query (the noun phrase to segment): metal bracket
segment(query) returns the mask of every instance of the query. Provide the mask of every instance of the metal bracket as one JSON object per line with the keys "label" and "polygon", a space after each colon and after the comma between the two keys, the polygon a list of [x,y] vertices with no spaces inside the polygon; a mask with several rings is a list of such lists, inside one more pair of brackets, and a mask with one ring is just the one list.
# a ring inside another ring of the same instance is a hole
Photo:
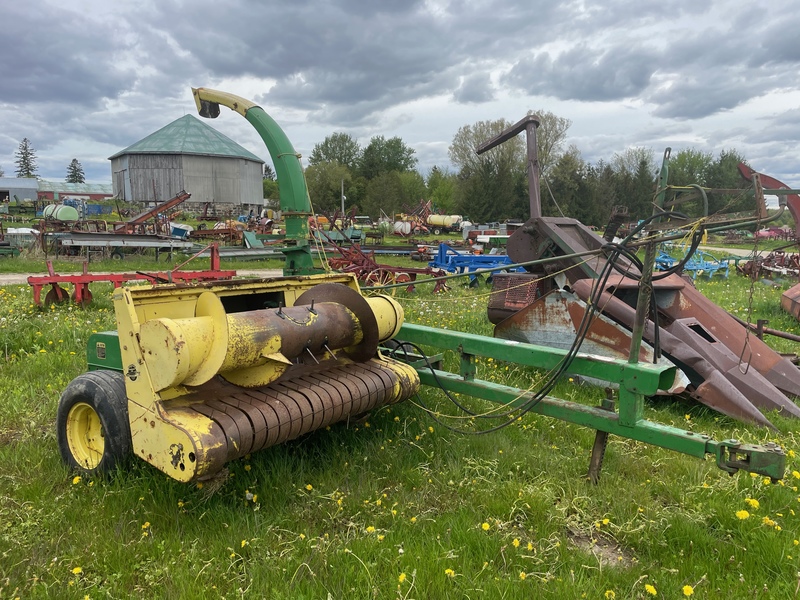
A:
{"label": "metal bracket", "polygon": [[715,454],[717,466],[732,475],[739,470],[743,470],[769,477],[774,482],[783,478],[786,466],[786,454],[780,446],[773,442],[768,442],[762,445],[743,444],[734,438],[716,443]]}

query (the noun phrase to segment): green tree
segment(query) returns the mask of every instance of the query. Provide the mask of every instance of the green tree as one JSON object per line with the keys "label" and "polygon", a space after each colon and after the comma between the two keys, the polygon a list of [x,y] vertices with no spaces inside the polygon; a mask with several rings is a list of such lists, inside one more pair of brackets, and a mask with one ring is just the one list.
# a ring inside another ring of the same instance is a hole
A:
{"label": "green tree", "polygon": [[[525,177],[526,154],[525,143],[521,136],[517,136],[479,155],[475,151],[476,147],[507,129],[512,124],[503,119],[492,121],[480,121],[472,125],[462,126],[456,133],[448,151],[451,162],[459,169],[455,196],[457,209],[463,215],[467,215],[475,222],[499,221],[503,215],[514,216],[520,211],[520,191],[515,184],[518,177]],[[523,212],[527,214],[527,207]]]}
{"label": "green tree", "polygon": [[37,171],[36,154],[28,138],[23,138],[19,145],[18,149],[15,154],[15,163],[17,167],[16,172],[17,177],[34,178],[37,176]]}
{"label": "green tree", "polygon": [[[713,155],[709,152],[707,153],[691,148],[672,153],[669,162],[669,184],[673,186],[684,187],[692,185],[706,186],[706,181],[709,169],[713,161]],[[698,216],[702,214],[704,209],[703,202],[700,194],[696,192],[687,193],[683,190],[674,190],[667,194],[667,203],[677,199],[679,203],[675,205],[675,209],[689,215]],[[708,211],[713,212],[710,205]]]}
{"label": "green tree", "polygon": [[416,171],[406,171],[398,174],[402,189],[402,199],[403,203],[412,206],[416,206],[421,199],[427,198],[428,192],[424,178]]}
{"label": "green tree", "polygon": [[457,183],[457,179],[455,175],[447,171],[434,166],[431,170],[426,181],[428,192],[428,198],[431,200],[434,210],[446,214],[452,214],[456,211],[455,198],[455,192]]}
{"label": "green tree", "polygon": [[586,174],[586,195],[582,198],[583,210],[586,216],[579,218],[584,224],[596,226],[602,230],[608,222],[613,207],[621,203],[617,195],[617,175],[610,164],[600,160],[595,166],[587,165]]}
{"label": "green tree", "polygon": [[413,148],[408,147],[399,137],[394,137],[387,140],[382,136],[374,136],[363,150],[359,164],[359,170],[362,176],[369,180],[391,171],[404,172],[413,170],[418,162]]}
{"label": "green tree", "polygon": [[279,187],[277,181],[270,179],[265,178],[262,181],[263,198],[275,200],[279,199]]}
{"label": "green tree", "polygon": [[5,175],[5,173],[1,165],[0,166],[0,177],[4,177]]}
{"label": "green tree", "polygon": [[527,183],[525,173],[519,169],[512,171],[509,165],[498,165],[488,160],[478,166],[476,171],[470,172],[468,176],[459,176],[456,198],[456,204],[459,214],[466,215],[475,223],[482,223],[500,221],[510,218],[527,218],[528,206]]}
{"label": "green tree", "polygon": [[320,143],[315,145],[309,157],[309,165],[313,166],[325,162],[336,162],[347,167],[351,172],[355,170],[362,154],[361,149],[357,141],[348,134],[340,132],[335,132]]}
{"label": "green tree", "polygon": [[74,157],[68,166],[67,171],[67,175],[65,181],[68,183],[85,183],[85,175],[81,163]]}
{"label": "green tree", "polygon": [[352,175],[346,167],[334,161],[335,162],[324,162],[308,167],[305,171],[305,175],[309,193],[314,209],[318,212],[332,212],[341,207],[341,197],[342,181],[344,181],[345,193],[351,206],[354,200],[346,193],[352,181]]}
{"label": "green tree", "polygon": [[461,177],[468,177],[481,171],[482,166],[488,163],[496,165],[496,170],[508,170],[512,171],[525,168],[526,161],[525,148],[525,143],[521,136],[517,136],[495,147],[480,155],[476,154],[475,149],[484,142],[496,136],[513,124],[503,119],[491,121],[479,121],[472,125],[462,126],[456,133],[448,150],[448,154],[451,161],[457,168]]}
{"label": "green tree", "polygon": [[621,153],[615,153],[611,160],[612,168],[618,173],[625,173],[632,175],[638,172],[642,163],[644,163],[648,170],[654,174],[657,170],[655,163],[654,152],[651,148],[639,147],[630,147]]}
{"label": "green tree", "polygon": [[582,200],[586,190],[585,180],[586,166],[579,152],[575,146],[571,146],[568,151],[561,155],[551,169],[548,178],[549,186],[543,186],[542,197],[542,214],[548,216],[563,216],[570,216],[584,222],[587,218],[591,218],[591,207],[586,207]]}
{"label": "green tree", "polygon": [[712,154],[693,149],[694,148],[682,149],[676,154],[671,155],[669,163],[669,182],[671,185],[682,186],[693,184],[705,185],[707,176],[713,160]]}
{"label": "green tree", "polygon": [[401,174],[394,170],[383,173],[367,181],[365,197],[362,204],[362,211],[371,216],[380,216],[381,210],[391,217],[402,210],[403,204],[406,204],[405,191]]}
{"label": "green tree", "polygon": [[275,200],[279,199],[280,193],[278,183],[276,179],[276,175],[272,166],[268,163],[264,163],[263,170],[262,186],[263,194],[263,198],[268,199]]}
{"label": "green tree", "polygon": [[[751,182],[743,178],[737,168],[740,163],[748,164],[746,158],[734,149],[727,150],[723,149],[717,159],[709,165],[706,175],[706,184],[708,188],[727,189],[744,189],[750,187]],[[737,193],[729,194],[710,194],[709,199],[709,214],[720,212],[724,213],[755,210],[753,199]]]}
{"label": "green tree", "polygon": [[540,124],[537,130],[537,145],[539,165],[541,173],[546,175],[562,154],[562,147],[566,138],[566,134],[572,123],[570,119],[560,117],[549,111],[543,110],[539,111],[528,111],[528,115],[535,114],[540,118]]}

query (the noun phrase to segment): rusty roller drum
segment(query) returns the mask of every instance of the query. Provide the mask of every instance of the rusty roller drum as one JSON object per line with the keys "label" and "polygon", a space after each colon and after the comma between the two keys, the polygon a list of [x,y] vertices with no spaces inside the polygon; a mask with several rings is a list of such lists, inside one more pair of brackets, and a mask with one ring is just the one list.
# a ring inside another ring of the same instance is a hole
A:
{"label": "rusty roller drum", "polygon": [[[191,438],[191,446],[171,440],[168,460],[149,457],[149,461],[177,479],[188,481],[209,476],[222,469],[225,463],[266,447],[279,444],[340,421],[410,397],[420,386],[415,369],[377,354],[378,344],[394,336],[402,324],[404,314],[399,304],[387,296],[362,297],[356,290],[340,284],[318,284],[300,295],[293,306],[227,314],[220,299],[210,292],[199,295],[192,318],[154,318],[141,324],[138,341],[154,390],[169,398],[172,389],[184,391],[174,399],[161,401],[162,420]],[[143,426],[141,434],[156,439],[156,433]]]}

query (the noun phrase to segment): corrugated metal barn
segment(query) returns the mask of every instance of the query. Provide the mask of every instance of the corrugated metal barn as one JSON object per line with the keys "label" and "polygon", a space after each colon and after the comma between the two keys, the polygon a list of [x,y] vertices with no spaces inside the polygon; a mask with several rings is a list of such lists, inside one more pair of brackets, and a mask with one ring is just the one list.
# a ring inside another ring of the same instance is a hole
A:
{"label": "corrugated metal barn", "polygon": [[191,194],[190,203],[204,203],[263,204],[262,174],[264,161],[219,132],[191,115],[186,115],[109,158],[112,164],[114,194],[124,200],[141,202],[166,201],[184,190]]}

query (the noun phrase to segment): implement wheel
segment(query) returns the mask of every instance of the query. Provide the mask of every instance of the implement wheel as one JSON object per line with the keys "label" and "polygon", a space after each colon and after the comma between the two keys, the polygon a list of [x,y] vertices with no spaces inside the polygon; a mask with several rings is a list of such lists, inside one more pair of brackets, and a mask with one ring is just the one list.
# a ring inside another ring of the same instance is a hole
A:
{"label": "implement wheel", "polygon": [[58,304],[66,302],[69,300],[69,295],[66,290],[57,284],[53,284],[51,288],[46,295],[44,301],[45,306],[49,307],[54,304]]}
{"label": "implement wheel", "polygon": [[132,446],[124,378],[121,373],[111,371],[100,370],[88,372],[75,378],[67,387],[60,398],[56,421],[58,445],[63,461],[71,468],[88,475],[107,474],[125,462],[132,455]]}

